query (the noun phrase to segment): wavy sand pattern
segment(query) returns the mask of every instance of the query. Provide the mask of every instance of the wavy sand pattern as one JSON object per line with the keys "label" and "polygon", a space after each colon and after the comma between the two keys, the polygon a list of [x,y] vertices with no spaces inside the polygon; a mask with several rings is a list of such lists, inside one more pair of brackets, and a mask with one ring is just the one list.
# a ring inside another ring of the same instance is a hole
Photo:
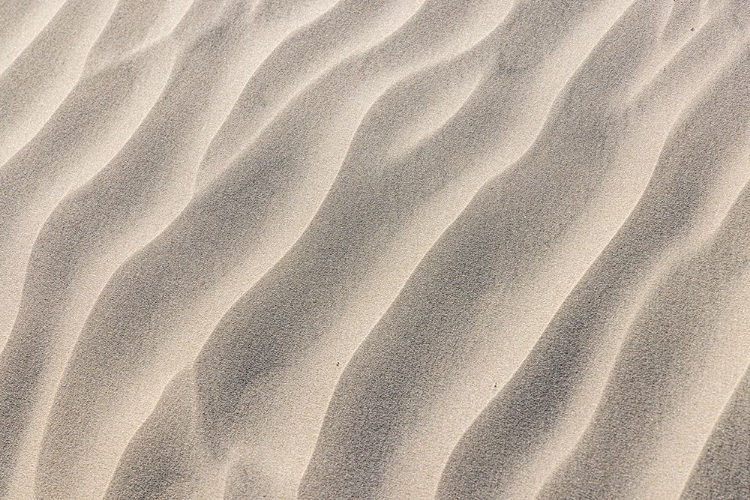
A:
{"label": "wavy sand pattern", "polygon": [[0,499],[82,499],[750,499],[750,2],[734,0],[0,0]]}

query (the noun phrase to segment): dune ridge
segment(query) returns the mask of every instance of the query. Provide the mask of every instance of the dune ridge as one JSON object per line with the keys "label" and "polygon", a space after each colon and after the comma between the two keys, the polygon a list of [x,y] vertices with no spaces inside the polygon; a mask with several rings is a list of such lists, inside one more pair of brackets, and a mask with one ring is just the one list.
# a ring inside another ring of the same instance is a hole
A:
{"label": "dune ridge", "polygon": [[749,495],[750,293],[750,5],[743,0],[153,0],[0,1],[0,499],[74,499],[289,498],[318,499],[552,499],[743,498]]}

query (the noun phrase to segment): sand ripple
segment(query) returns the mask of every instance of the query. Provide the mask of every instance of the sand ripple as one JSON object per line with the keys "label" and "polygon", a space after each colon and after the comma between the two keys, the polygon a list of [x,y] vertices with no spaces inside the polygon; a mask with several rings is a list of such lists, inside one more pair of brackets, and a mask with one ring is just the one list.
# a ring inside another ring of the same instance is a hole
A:
{"label": "sand ripple", "polygon": [[0,495],[10,499],[241,499],[246,498],[381,499],[750,499],[750,4],[744,0],[154,0],[5,0],[0,5]]}

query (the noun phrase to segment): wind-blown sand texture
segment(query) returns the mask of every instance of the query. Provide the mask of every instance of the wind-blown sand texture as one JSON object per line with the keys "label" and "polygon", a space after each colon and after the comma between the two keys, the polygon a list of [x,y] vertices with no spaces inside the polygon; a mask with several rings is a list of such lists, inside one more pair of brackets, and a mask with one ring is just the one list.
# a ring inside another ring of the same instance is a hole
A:
{"label": "wind-blown sand texture", "polygon": [[730,0],[0,0],[0,497],[11,499],[638,499],[750,499],[750,1]]}

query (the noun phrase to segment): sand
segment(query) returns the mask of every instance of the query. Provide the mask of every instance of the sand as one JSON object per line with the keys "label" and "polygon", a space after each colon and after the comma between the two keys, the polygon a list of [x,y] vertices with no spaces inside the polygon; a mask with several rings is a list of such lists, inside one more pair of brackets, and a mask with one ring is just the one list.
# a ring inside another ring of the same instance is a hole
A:
{"label": "sand", "polygon": [[0,0],[0,499],[97,499],[748,499],[750,491],[750,3],[739,0]]}

